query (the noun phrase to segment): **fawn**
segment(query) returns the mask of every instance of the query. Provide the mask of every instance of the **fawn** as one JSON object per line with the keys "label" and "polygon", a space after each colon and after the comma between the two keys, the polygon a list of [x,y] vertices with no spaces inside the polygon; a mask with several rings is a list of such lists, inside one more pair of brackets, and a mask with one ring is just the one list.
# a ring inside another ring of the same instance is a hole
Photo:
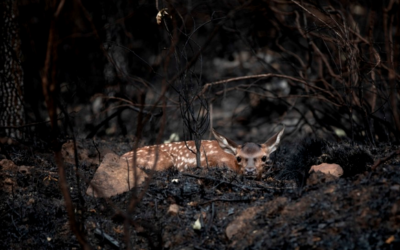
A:
{"label": "fawn", "polygon": [[[202,140],[200,148],[201,150],[201,167],[208,166],[227,167],[232,169],[238,173],[246,176],[260,178],[265,166],[270,163],[269,157],[272,152],[274,152],[279,144],[285,128],[274,135],[263,144],[258,144],[250,142],[242,145],[238,145],[234,142],[211,129],[213,135],[218,141],[206,140]],[[175,167],[180,171],[190,168],[196,167],[196,149],[194,141],[183,141],[143,147],[136,150],[136,166],[147,169],[162,170]],[[130,151],[121,156],[132,162],[135,151]]]}

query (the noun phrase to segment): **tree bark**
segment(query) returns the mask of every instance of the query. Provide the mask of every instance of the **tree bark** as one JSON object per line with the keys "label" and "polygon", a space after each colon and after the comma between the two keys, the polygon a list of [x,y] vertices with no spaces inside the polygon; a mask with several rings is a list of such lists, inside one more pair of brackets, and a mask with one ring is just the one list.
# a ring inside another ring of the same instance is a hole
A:
{"label": "tree bark", "polygon": [[5,135],[14,138],[22,138],[21,129],[17,127],[24,125],[25,121],[23,101],[23,71],[21,65],[21,44],[19,34],[18,23],[17,19],[18,13],[16,0],[2,0],[0,4],[1,15],[0,22],[0,135]]}

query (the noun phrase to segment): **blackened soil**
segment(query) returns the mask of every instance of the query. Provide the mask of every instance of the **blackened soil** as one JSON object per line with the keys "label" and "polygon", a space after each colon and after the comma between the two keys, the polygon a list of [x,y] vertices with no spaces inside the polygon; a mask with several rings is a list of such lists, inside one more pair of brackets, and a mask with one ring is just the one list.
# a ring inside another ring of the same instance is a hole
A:
{"label": "blackened soil", "polygon": [[[77,173],[71,156],[64,152],[69,188],[75,208],[75,216],[87,240],[94,249],[115,249],[131,247],[131,249],[297,249],[313,248],[318,249],[377,249],[400,249],[400,156],[395,153],[398,148],[384,146],[371,150],[376,167],[372,163],[361,173],[336,179],[320,173],[311,174],[302,188],[298,188],[293,180],[278,181],[270,175],[261,180],[246,179],[226,169],[195,169],[182,173],[171,170],[155,173],[151,181],[141,187],[108,199],[99,199],[87,196],[85,192],[89,181],[104,154],[108,151],[123,154],[129,145],[108,142],[79,141],[78,145],[79,167]],[[0,245],[2,249],[79,249],[80,245],[72,232],[59,186],[59,180],[52,152],[30,146],[12,145],[0,145]],[[284,165],[277,160],[276,166]],[[379,162],[389,155],[392,157]]]}

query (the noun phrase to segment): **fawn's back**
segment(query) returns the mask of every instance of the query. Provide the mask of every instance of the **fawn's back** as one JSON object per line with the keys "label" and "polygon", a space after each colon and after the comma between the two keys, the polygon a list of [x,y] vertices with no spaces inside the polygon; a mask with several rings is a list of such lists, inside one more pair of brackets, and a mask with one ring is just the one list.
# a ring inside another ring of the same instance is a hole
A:
{"label": "fawn's back", "polygon": [[[196,152],[197,152],[194,141],[184,141],[180,142],[176,142],[142,147],[136,150],[136,165],[143,168],[150,169],[161,170],[173,167],[175,167],[180,171],[197,166],[196,157]],[[219,167],[226,166],[235,170],[237,169],[234,156],[223,151],[220,147],[217,141],[205,140],[201,141],[200,154],[201,166],[215,166]],[[132,160],[134,155],[134,150],[122,155],[129,160]]]}
{"label": "fawn's back", "polygon": [[[237,145],[236,143],[212,130],[213,134],[217,141],[205,140],[201,140],[200,153],[200,165],[203,167],[211,166],[212,167],[227,167],[241,174],[249,176],[254,176],[260,178],[264,168],[269,162],[269,157],[272,152],[276,150],[284,131],[284,127],[283,129],[270,138],[267,142],[260,144],[250,142],[242,145]],[[150,146],[139,148],[135,151],[131,151],[123,155],[128,162],[142,168],[158,170],[162,170],[175,167],[180,171],[197,166],[196,157],[196,149],[194,141],[183,141],[181,142],[176,142]]]}

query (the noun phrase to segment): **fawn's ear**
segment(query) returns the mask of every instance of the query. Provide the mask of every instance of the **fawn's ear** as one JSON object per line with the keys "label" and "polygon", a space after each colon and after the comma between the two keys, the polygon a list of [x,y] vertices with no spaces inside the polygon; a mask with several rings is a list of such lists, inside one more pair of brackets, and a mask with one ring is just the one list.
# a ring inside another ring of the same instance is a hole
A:
{"label": "fawn's ear", "polygon": [[269,149],[269,152],[270,154],[276,150],[278,145],[279,145],[281,138],[285,129],[285,127],[283,127],[282,130],[277,133],[267,140],[268,141],[263,144]]}
{"label": "fawn's ear", "polygon": [[234,155],[236,155],[238,146],[236,143],[229,139],[219,134],[212,128],[211,127],[211,132],[218,142],[221,148],[222,149],[227,153]]}

